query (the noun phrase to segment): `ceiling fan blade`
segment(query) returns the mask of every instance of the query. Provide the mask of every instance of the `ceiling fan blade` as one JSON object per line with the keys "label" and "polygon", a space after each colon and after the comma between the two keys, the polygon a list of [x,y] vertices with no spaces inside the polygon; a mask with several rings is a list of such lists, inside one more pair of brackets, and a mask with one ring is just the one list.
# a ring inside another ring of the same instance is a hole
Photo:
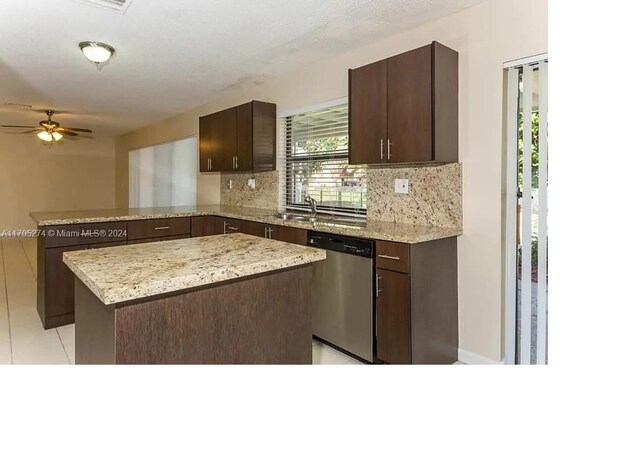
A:
{"label": "ceiling fan blade", "polygon": [[42,130],[39,128],[34,128],[34,129],[22,132],[23,134],[27,134],[39,132]]}
{"label": "ceiling fan blade", "polygon": [[90,129],[76,128],[66,127],[63,129],[79,132],[85,132],[92,133],[92,130]]}
{"label": "ceiling fan blade", "polygon": [[14,125],[0,125],[0,127],[9,128],[27,128],[32,129],[37,128],[39,127],[33,126]]}
{"label": "ceiling fan blade", "polygon": [[67,129],[65,129],[57,128],[55,131],[65,135],[72,136],[77,136],[78,134]]}

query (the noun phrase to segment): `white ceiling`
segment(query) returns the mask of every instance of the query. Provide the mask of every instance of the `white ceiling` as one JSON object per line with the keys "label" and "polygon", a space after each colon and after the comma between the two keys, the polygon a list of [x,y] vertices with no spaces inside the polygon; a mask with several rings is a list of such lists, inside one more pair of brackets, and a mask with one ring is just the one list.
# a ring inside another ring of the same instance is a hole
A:
{"label": "white ceiling", "polygon": [[[119,134],[187,110],[213,100],[227,89],[249,81],[261,81],[320,59],[364,45],[476,4],[482,0],[135,0],[124,15],[99,9],[74,0],[0,0],[0,124],[32,124],[45,116],[4,108],[4,102],[30,103],[36,108],[50,108],[69,111],[57,117],[65,126],[89,126],[105,134]],[[109,43],[117,49],[117,56],[100,71],[82,55],[77,45],[82,40],[94,40]]]}

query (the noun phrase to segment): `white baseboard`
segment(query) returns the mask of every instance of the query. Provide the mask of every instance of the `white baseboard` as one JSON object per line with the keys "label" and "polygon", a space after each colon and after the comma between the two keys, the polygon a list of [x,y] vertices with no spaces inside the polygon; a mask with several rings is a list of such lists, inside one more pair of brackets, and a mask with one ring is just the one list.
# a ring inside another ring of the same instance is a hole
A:
{"label": "white baseboard", "polygon": [[466,364],[473,365],[493,365],[504,364],[504,360],[499,362],[478,354],[459,348],[458,351],[458,360]]}

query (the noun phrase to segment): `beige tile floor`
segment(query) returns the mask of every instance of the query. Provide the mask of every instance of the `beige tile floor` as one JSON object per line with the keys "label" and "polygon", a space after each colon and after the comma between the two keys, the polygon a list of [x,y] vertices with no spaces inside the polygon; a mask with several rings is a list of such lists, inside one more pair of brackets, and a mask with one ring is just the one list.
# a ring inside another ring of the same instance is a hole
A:
{"label": "beige tile floor", "polygon": [[[74,324],[44,331],[36,309],[36,240],[27,238],[17,239],[0,238],[0,364],[73,364],[75,355],[74,346]],[[326,345],[313,341],[313,364],[359,364],[361,363]]]}

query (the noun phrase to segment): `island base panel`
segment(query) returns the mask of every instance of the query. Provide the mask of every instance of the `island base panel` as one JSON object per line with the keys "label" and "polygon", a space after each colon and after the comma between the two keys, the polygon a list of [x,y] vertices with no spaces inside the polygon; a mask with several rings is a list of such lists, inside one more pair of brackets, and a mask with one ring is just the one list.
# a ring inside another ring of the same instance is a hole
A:
{"label": "island base panel", "polygon": [[300,267],[202,289],[188,291],[124,305],[106,306],[81,282],[76,279],[76,363],[159,364],[311,364],[312,350],[312,337],[310,299],[311,266]]}

